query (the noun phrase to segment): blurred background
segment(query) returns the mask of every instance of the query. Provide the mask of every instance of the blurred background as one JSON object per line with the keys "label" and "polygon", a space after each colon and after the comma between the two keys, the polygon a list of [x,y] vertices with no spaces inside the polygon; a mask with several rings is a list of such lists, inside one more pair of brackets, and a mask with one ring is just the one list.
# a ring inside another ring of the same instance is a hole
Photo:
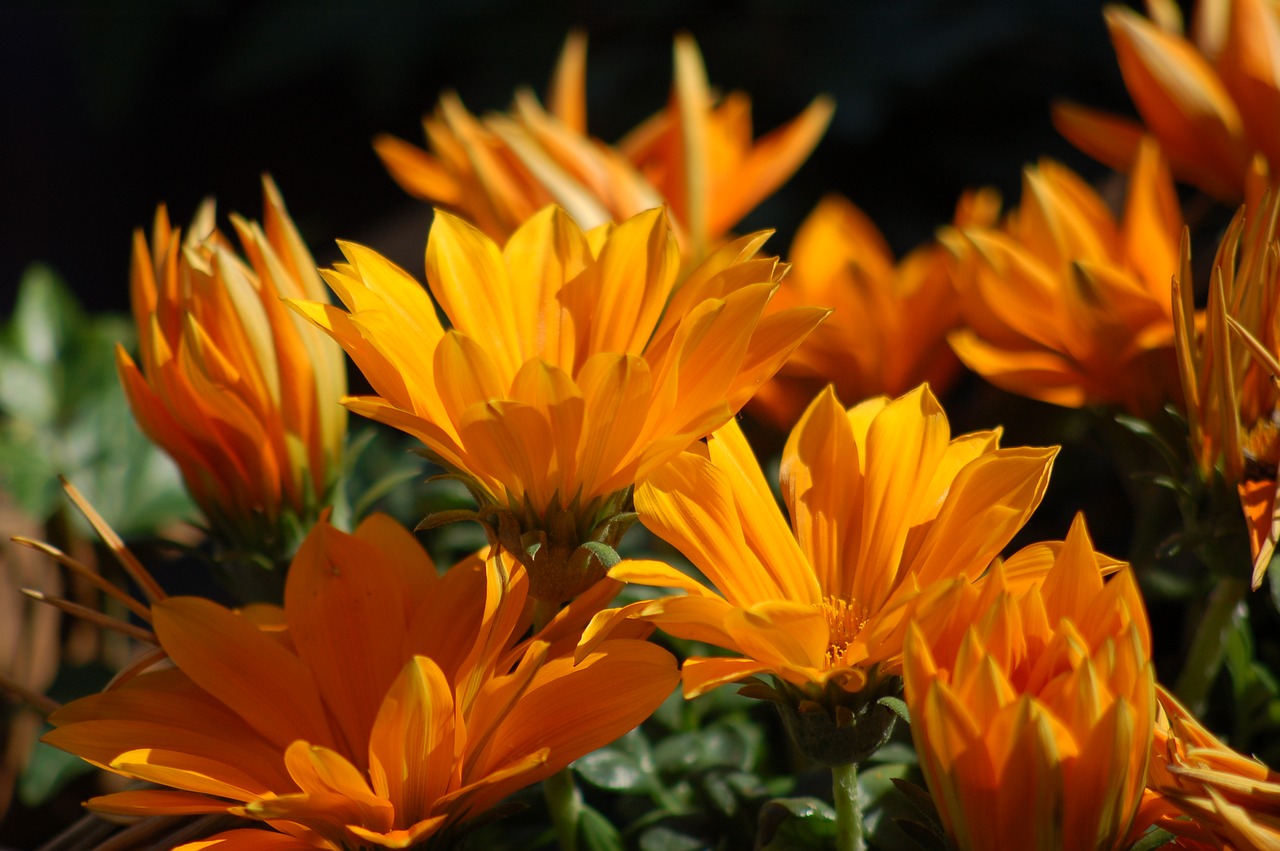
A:
{"label": "blurred background", "polygon": [[795,227],[826,190],[841,191],[866,210],[900,251],[927,239],[965,187],[991,183],[1015,199],[1021,166],[1049,154],[1095,177],[1103,170],[1069,148],[1050,126],[1048,105],[1054,95],[1121,110],[1129,109],[1101,16],[1102,4],[1078,0],[904,0],[897,2],[573,2],[350,0],[242,2],[227,0],[92,0],[18,3],[0,6],[0,22],[9,42],[0,54],[0,316],[11,310],[21,269],[33,259],[51,263],[89,308],[126,309],[130,233],[166,202],[176,223],[185,223],[203,196],[216,195],[221,211],[260,215],[259,173],[271,172],[320,263],[335,258],[334,238],[367,241],[418,273],[430,213],[391,182],[369,146],[374,133],[387,132],[421,144],[420,118],[444,88],[454,88],[473,112],[506,108],[516,85],[529,84],[542,94],[566,33],[573,26],[588,31],[589,129],[610,143],[662,106],[670,85],[671,35],[684,28],[698,38],[713,86],[750,92],[758,134],[794,116],[820,91],[835,96],[835,121],[815,155],[788,185],[741,226],[778,228],[773,250],[783,251]]}

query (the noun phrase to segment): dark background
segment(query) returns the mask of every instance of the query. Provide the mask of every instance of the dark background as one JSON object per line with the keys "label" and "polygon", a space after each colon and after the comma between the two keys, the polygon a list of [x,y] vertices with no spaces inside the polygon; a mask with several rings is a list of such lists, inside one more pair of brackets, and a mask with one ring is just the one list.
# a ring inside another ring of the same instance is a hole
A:
{"label": "dark background", "polygon": [[[0,316],[11,310],[21,270],[35,259],[52,264],[91,309],[127,310],[130,236],[165,201],[176,223],[186,224],[202,197],[217,196],[221,216],[232,211],[260,218],[260,173],[272,173],[319,264],[337,260],[337,237],[372,245],[420,277],[430,208],[407,195],[386,175],[369,142],[382,131],[422,144],[420,119],[446,87],[456,89],[473,113],[506,108],[517,85],[528,84],[542,94],[569,28],[588,31],[588,128],[611,143],[664,105],[671,82],[671,37],[682,28],[698,38],[712,85],[751,94],[757,135],[790,120],[820,91],[835,97],[833,126],[800,172],[739,227],[778,229],[770,248],[784,253],[796,226],[826,191],[840,191],[865,209],[900,253],[930,238],[967,187],[991,184],[1016,203],[1022,167],[1046,155],[1062,159],[1092,180],[1107,174],[1056,135],[1048,114],[1055,97],[1131,112],[1098,3],[1081,0],[923,0],[819,2],[551,2],[358,0],[239,2],[228,0],[84,0],[60,3],[0,3],[0,24],[9,44],[0,57]],[[955,433],[1004,424],[1006,445],[1066,444],[1047,499],[1019,542],[1063,537],[1077,509],[1086,511],[1099,548],[1124,557],[1134,546],[1131,484],[1116,474],[1115,434],[1100,433],[1092,416],[1013,397],[970,375],[944,398]],[[756,441],[763,458],[777,451],[780,435]]]}
{"label": "dark background", "polygon": [[429,213],[389,180],[369,145],[375,133],[387,131],[420,144],[419,119],[445,87],[455,88],[473,112],[504,108],[519,83],[543,92],[566,31],[577,25],[589,32],[589,127],[600,138],[613,142],[664,103],[669,84],[672,34],[687,28],[701,44],[713,85],[752,94],[758,134],[792,117],[819,91],[833,94],[838,106],[830,132],[800,174],[745,224],[778,228],[774,250],[783,251],[797,223],[827,189],[843,192],[869,212],[900,251],[928,238],[966,187],[990,182],[1015,199],[1021,166],[1046,154],[1065,159],[1091,177],[1103,173],[1060,140],[1049,123],[1049,101],[1056,95],[1123,110],[1128,107],[1101,15],[1102,4],[1072,0],[907,0],[900,2],[569,2],[345,0],[253,3],[224,0],[83,0],[71,3],[0,3],[0,25],[7,37],[0,63],[0,314],[8,314],[22,268],[34,259],[51,263],[92,308],[125,309],[130,231],[149,222],[158,202],[168,202],[175,222],[185,223],[202,197],[215,194],[221,210],[260,216],[259,173],[271,172],[319,262],[331,261],[335,237],[367,241],[419,273]]}

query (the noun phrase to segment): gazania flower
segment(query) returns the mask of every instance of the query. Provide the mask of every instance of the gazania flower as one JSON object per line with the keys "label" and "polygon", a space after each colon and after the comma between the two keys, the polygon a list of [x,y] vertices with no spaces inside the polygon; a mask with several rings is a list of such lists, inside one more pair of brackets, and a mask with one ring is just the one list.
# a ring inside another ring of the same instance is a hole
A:
{"label": "gazania flower", "polygon": [[1178,393],[1169,280],[1177,268],[1182,219],[1167,167],[1153,143],[1143,144],[1131,177],[1123,216],[1117,222],[1098,195],[1074,173],[1048,160],[1024,172],[1022,205],[998,228],[963,228],[943,236],[957,256],[955,274],[967,327],[950,335],[953,348],[964,364],[1003,389],[1058,405],[1114,404],[1138,414],[1155,410]]}
{"label": "gazania flower", "polygon": [[[792,520],[789,528],[741,431],[733,422],[653,474],[636,492],[636,508],[644,525],[677,548],[711,581],[714,591],[672,567],[646,562],[624,562],[609,572],[617,580],[674,588],[683,592],[599,613],[584,633],[581,653],[626,619],[645,619],[674,635],[726,648],[729,656],[687,659],[682,672],[685,695],[690,698],[723,684],[771,673],[802,715],[832,717],[839,727],[848,720],[841,707],[862,703],[859,693],[875,694],[899,672],[907,609],[923,587],[961,577],[975,581],[1022,525],[1042,498],[1056,449],[998,448],[999,432],[980,432],[952,438],[945,413],[925,386],[894,400],[878,396],[845,411],[830,388],[815,399],[791,434],[782,457],[782,491]],[[834,755],[809,754],[832,765],[843,761]]]}
{"label": "gazania flower", "polygon": [[1258,761],[1231,750],[1202,726],[1171,694],[1157,685],[1158,707],[1148,788],[1130,836],[1134,840],[1152,824],[1203,848],[1263,849],[1280,847],[1280,775]]}
{"label": "gazania flower", "polygon": [[744,237],[717,250],[673,292],[680,260],[663,213],[658,209],[584,233],[561,209],[548,207],[519,228],[503,249],[470,224],[439,211],[425,252],[429,287],[454,327],[446,333],[425,290],[409,276],[366,247],[343,245],[348,261],[325,274],[347,311],[317,302],[294,305],[346,347],[378,395],[344,400],[349,409],[417,436],[440,463],[469,481],[481,507],[479,516],[529,568],[533,597],[554,603],[575,597],[602,576],[606,566],[588,542],[614,544],[624,527],[630,486],[732,417],[827,312],[818,308],[797,308],[761,318],[782,271],[775,259],[756,257],[763,235]]}
{"label": "gazania flower", "polygon": [[1259,153],[1274,171],[1280,164],[1280,131],[1274,118],[1280,106],[1280,14],[1269,0],[1202,0],[1196,4],[1196,18],[1189,38],[1174,3],[1150,3],[1151,20],[1123,6],[1109,6],[1104,13],[1124,80],[1143,123],[1068,103],[1055,107],[1054,124],[1074,145],[1117,170],[1128,171],[1137,157],[1143,131],[1154,134],[1179,177],[1226,201],[1245,197],[1252,162]]}
{"label": "gazania flower", "polygon": [[[840,399],[849,404],[878,395],[897,396],[926,381],[937,391],[945,390],[960,368],[946,341],[946,334],[959,324],[959,310],[947,268],[946,249],[936,244],[919,247],[896,263],[879,230],[856,206],[838,195],[825,198],[799,227],[789,253],[792,268],[769,307],[770,312],[797,305],[820,305],[834,308],[831,316],[811,334],[777,374],[752,400],[750,410],[782,428],[790,428],[820,389],[832,383]],[[967,194],[958,205],[954,225],[959,228],[992,225],[1000,209],[994,191]]]}
{"label": "gazania flower", "polygon": [[1189,249],[1185,245],[1179,270],[1173,281],[1177,350],[1192,451],[1205,481],[1219,473],[1228,486],[1236,487],[1248,527],[1253,558],[1252,587],[1258,589],[1271,560],[1280,530],[1280,521],[1275,516],[1278,469],[1280,465],[1280,396],[1274,378],[1280,375],[1280,302],[1275,285],[1278,274],[1273,254],[1280,248],[1277,224],[1280,213],[1280,194],[1272,194],[1266,206],[1238,212],[1219,245],[1210,281],[1208,305],[1202,330],[1197,333],[1193,307]]}
{"label": "gazania flower", "polygon": [[304,539],[288,575],[284,607],[260,605],[234,612],[202,598],[172,597],[152,602],[149,613],[155,637],[174,667],[141,673],[117,688],[72,702],[53,714],[47,741],[113,772],[168,788],[125,791],[93,799],[87,805],[98,812],[131,815],[228,813],[268,824],[283,835],[270,842],[258,831],[233,831],[184,847],[330,849],[406,848],[443,834],[518,789],[538,781],[637,725],[668,695],[678,678],[673,658],[655,645],[631,639],[614,640],[577,666],[565,654],[574,639],[518,641],[528,624],[525,572],[499,557],[471,560],[440,576],[412,535],[386,516],[374,515],[349,536],[322,522]]}
{"label": "gazania flower", "polygon": [[346,414],[338,402],[345,390],[345,369],[339,348],[284,305],[282,298],[324,299],[324,288],[312,259],[296,230],[272,181],[264,179],[264,223],[231,218],[246,259],[237,256],[230,241],[215,227],[213,204],[203,205],[185,236],[171,225],[165,208],[158,209],[149,246],[141,231],[135,232],[131,276],[132,307],[139,331],[140,367],[123,348],[117,348],[117,366],[134,413],[145,434],[167,451],[181,469],[188,489],[218,532],[236,546],[259,552],[264,543],[279,549],[281,514],[291,513],[304,522],[325,504],[341,463]]}
{"label": "gazania flower", "polygon": [[697,261],[724,239],[729,229],[782,184],[806,158],[826,130],[834,107],[827,97],[817,97],[800,116],[754,143],[752,136],[749,97],[736,91],[717,101],[710,91],[701,55],[691,36],[679,35],[675,43],[674,82],[669,106],[636,128],[614,148],[587,135],[585,80],[586,39],[580,34],[569,35],[552,83],[549,113],[527,89],[518,91],[512,112],[478,118],[468,113],[455,93],[443,95],[435,113],[423,120],[430,153],[391,136],[379,136],[374,145],[394,178],[410,193],[460,214],[497,241],[504,241],[536,211],[553,202],[567,210],[585,229],[610,221],[620,222],[650,208],[667,204],[685,259]]}
{"label": "gazania flower", "polygon": [[1022,568],[1020,554],[995,567],[982,589],[961,581],[918,608],[906,642],[904,678],[912,732],[920,762],[947,833],[958,849],[1119,849],[1142,798],[1156,710],[1147,618],[1133,574],[1126,566],[1106,584],[1102,572],[1107,563],[1095,554],[1080,520],[1056,551],[1027,552],[1038,560],[1052,552],[1052,565],[1042,580],[1031,583],[1010,581],[1009,575]]}

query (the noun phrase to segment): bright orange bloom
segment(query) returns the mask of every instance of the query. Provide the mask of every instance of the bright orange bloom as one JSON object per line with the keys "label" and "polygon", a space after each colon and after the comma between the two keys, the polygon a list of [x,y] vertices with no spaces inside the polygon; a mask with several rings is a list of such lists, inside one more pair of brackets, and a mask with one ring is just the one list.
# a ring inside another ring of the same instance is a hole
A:
{"label": "bright orange bloom", "polygon": [[1280,394],[1273,378],[1280,375],[1280,299],[1274,255],[1280,248],[1280,194],[1272,194],[1264,206],[1238,212],[1220,243],[1210,280],[1208,305],[1203,323],[1194,322],[1189,247],[1184,243],[1179,271],[1173,280],[1177,350],[1192,451],[1206,482],[1219,473],[1228,486],[1236,487],[1247,524],[1253,558],[1252,588],[1259,588],[1280,536],[1280,518],[1276,517],[1277,472],[1280,467]]}
{"label": "bright orange bloom", "polygon": [[134,413],[145,434],[167,451],[181,469],[188,489],[217,531],[241,544],[270,540],[283,511],[305,520],[325,504],[341,463],[346,414],[338,403],[346,388],[345,367],[340,349],[286,307],[281,298],[324,299],[324,288],[310,254],[300,238],[272,181],[264,179],[264,224],[231,217],[246,259],[237,257],[229,240],[215,227],[212,203],[203,206],[185,235],[171,226],[165,207],[157,211],[150,247],[141,230],[135,232],[131,276],[132,307],[138,328],[141,367],[119,346],[116,363]]}
{"label": "bright orange bloom", "polygon": [[[906,642],[904,676],[913,737],[922,768],[947,833],[960,851],[983,849],[1119,849],[1143,795],[1156,708],[1149,628],[1140,592],[1127,565],[1105,585],[1102,573],[1114,565],[1096,555],[1079,518],[1064,543],[1038,553],[1030,547],[999,566],[981,587],[960,581],[918,608]],[[1028,583],[1010,577],[1029,556],[1032,561],[1052,560],[1044,579]]]}
{"label": "bright orange bloom", "polygon": [[349,409],[417,436],[442,465],[468,478],[481,504],[480,516],[529,567],[536,599],[560,602],[577,595],[603,575],[604,566],[567,562],[585,541],[616,543],[616,514],[624,509],[631,486],[733,416],[826,313],[821,308],[799,308],[761,317],[782,270],[775,258],[756,257],[764,235],[747,236],[719,248],[675,290],[679,257],[661,209],[584,233],[562,210],[548,207],[519,228],[503,249],[467,222],[438,211],[426,251],[428,284],[453,326],[445,332],[425,289],[369,248],[343,244],[349,262],[324,273],[347,311],[316,302],[294,305],[345,346],[378,395],[344,400]]}
{"label": "bright orange bloom", "polygon": [[1260,762],[1233,751],[1205,729],[1171,694],[1157,685],[1158,706],[1148,787],[1129,839],[1135,839],[1152,824],[1186,840],[1185,846],[1212,849],[1259,849],[1280,847],[1280,775]]}
{"label": "bright orange bloom", "polygon": [[142,673],[115,689],[72,702],[55,713],[46,741],[119,774],[172,789],[126,791],[93,799],[87,805],[100,812],[132,815],[227,813],[267,823],[284,835],[268,841],[258,832],[232,831],[186,848],[374,849],[408,847],[445,832],[515,791],[550,775],[642,722],[679,680],[672,656],[652,644],[627,638],[611,642],[576,667],[567,655],[575,636],[519,640],[529,624],[526,577],[520,566],[473,558],[441,576],[412,535],[386,516],[374,515],[349,536],[322,522],[305,539],[288,574],[283,608],[263,604],[234,612],[202,598],[172,597],[152,602],[150,615],[156,638],[175,667]]}
{"label": "bright orange bloom", "polygon": [[[916,249],[897,262],[876,226],[854,204],[833,194],[822,201],[799,227],[789,253],[792,268],[767,310],[771,312],[798,305],[820,305],[834,308],[832,315],[810,335],[772,380],[762,387],[749,408],[780,428],[790,428],[816,394],[831,383],[840,399],[851,404],[876,395],[898,396],[924,382],[942,393],[959,371],[959,364],[946,342],[946,334],[958,325],[960,317],[942,246],[933,243]],[[993,223],[999,211],[998,197],[990,190],[967,194],[957,207],[955,227],[980,227]]]}
{"label": "bright orange bloom", "polygon": [[1150,142],[1142,146],[1130,182],[1123,216],[1117,222],[1097,193],[1064,166],[1047,161],[1024,172],[1022,208],[1010,213],[1000,228],[964,228],[943,236],[957,256],[955,275],[967,327],[950,335],[953,348],[966,365],[1002,389],[1071,408],[1097,403],[1119,405],[1135,413],[1151,412],[1178,395],[1178,380],[1169,282],[1178,265],[1178,246],[1183,224],[1171,179],[1158,149]]}
{"label": "bright orange bloom", "polygon": [[1053,120],[1060,131],[1086,153],[1120,170],[1128,171],[1136,158],[1143,130],[1156,136],[1179,177],[1226,201],[1245,197],[1255,156],[1263,156],[1273,172],[1280,164],[1280,128],[1274,118],[1280,110],[1280,12],[1270,0],[1199,0],[1191,38],[1184,33],[1180,13],[1173,2],[1150,2],[1151,20],[1121,6],[1111,6],[1104,12],[1126,85],[1144,124],[1067,103],[1056,107]]}
{"label": "bright orange bloom", "polygon": [[609,572],[616,579],[684,591],[597,614],[585,633],[580,653],[627,618],[647,620],[674,635],[726,648],[731,656],[687,659],[682,673],[686,697],[756,675],[771,674],[803,691],[814,702],[860,691],[900,672],[902,643],[909,605],[925,587],[960,577],[975,581],[1024,523],[1043,496],[1056,448],[998,448],[998,430],[952,437],[945,414],[926,386],[893,400],[878,396],[845,411],[830,388],[815,399],[791,434],[782,457],[782,491],[792,521],[788,526],[740,429],[732,422],[658,471],[636,490],[636,507],[645,526],[680,550],[712,582],[714,591],[676,569],[654,562],[624,562]]}
{"label": "bright orange bloom", "polygon": [[676,37],[673,87],[669,107],[641,124],[614,148],[586,134],[585,39],[577,32],[568,38],[551,86],[551,110],[546,112],[529,90],[517,91],[513,112],[478,118],[468,112],[454,93],[443,95],[435,113],[423,119],[430,153],[391,136],[379,136],[374,145],[393,177],[411,194],[459,213],[501,243],[540,208],[552,203],[562,206],[585,228],[627,219],[646,209],[666,204],[685,259],[697,262],[724,239],[729,229],[776,189],[801,165],[824,133],[834,108],[829,98],[817,97],[800,116],[754,143],[752,136],[749,97],[737,91],[715,102],[696,43],[687,34]]}

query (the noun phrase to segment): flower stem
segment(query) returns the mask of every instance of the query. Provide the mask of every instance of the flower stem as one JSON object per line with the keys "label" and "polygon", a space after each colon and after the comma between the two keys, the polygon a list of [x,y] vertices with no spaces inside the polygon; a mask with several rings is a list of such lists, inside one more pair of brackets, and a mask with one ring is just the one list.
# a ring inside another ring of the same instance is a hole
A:
{"label": "flower stem", "polygon": [[1210,595],[1207,606],[1201,618],[1175,689],[1176,696],[1194,713],[1201,713],[1204,703],[1222,665],[1226,634],[1233,614],[1245,595],[1247,584],[1243,579],[1228,578],[1220,580]]}
{"label": "flower stem", "polygon": [[564,851],[577,851],[578,827],[582,811],[582,796],[576,785],[571,768],[566,767],[543,781],[543,791],[559,846]]}
{"label": "flower stem", "polygon": [[833,795],[836,812],[836,851],[865,851],[866,846],[863,834],[863,828],[857,780],[857,763],[850,763],[845,765],[832,767],[833,781]]}

